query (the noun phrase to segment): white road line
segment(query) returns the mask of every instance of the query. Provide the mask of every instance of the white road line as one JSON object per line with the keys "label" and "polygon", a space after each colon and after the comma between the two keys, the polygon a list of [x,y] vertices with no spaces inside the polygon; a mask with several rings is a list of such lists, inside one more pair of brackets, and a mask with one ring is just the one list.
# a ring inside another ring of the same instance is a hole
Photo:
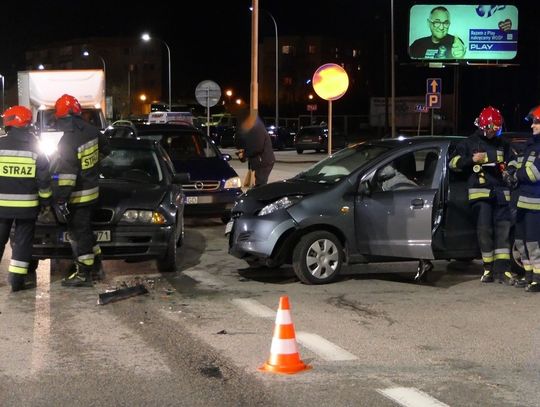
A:
{"label": "white road line", "polygon": [[306,332],[297,332],[296,334],[298,342],[302,345],[318,355],[325,360],[332,361],[337,361],[358,360],[357,356],[341,348],[329,341],[318,335]]}
{"label": "white road line", "polygon": [[250,315],[257,317],[268,318],[276,318],[276,312],[270,308],[264,305],[253,299],[243,298],[237,298],[232,300],[232,302],[244,311]]}
{"label": "white road line", "polygon": [[415,388],[395,387],[396,388],[376,389],[379,393],[401,405],[407,407],[449,407],[447,404],[443,403],[423,392]]}
{"label": "white road line", "polygon": [[199,282],[206,285],[217,287],[225,287],[226,285],[224,282],[215,277],[211,274],[203,270],[191,269],[183,270],[182,273]]}

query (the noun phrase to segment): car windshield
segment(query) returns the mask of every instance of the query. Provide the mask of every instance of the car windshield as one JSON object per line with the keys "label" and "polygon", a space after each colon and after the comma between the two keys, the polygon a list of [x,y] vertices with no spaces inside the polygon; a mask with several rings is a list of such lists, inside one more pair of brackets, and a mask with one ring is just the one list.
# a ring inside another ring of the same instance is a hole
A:
{"label": "car windshield", "polygon": [[100,179],[130,181],[148,183],[159,183],[163,178],[163,174],[155,151],[147,149],[131,149],[113,148],[108,156],[103,159],[100,163],[101,168]]}
{"label": "car windshield", "polygon": [[147,139],[159,140],[173,161],[180,160],[198,159],[205,158],[214,158],[219,156],[217,150],[213,144],[207,137],[197,133],[179,133],[154,131],[156,132],[139,132],[139,137]]}
{"label": "car windshield", "polygon": [[317,163],[305,171],[300,173],[293,178],[310,182],[334,184],[338,182],[365,164],[377,158],[392,148],[388,146],[366,144],[362,144],[352,147],[346,148]]}

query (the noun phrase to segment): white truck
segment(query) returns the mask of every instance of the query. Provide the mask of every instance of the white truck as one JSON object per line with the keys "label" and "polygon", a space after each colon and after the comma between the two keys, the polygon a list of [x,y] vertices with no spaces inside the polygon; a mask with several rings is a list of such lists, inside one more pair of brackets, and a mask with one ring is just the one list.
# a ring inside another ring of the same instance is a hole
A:
{"label": "white truck", "polygon": [[22,71],[18,72],[18,98],[19,104],[27,107],[33,112],[33,120],[40,137],[42,146],[46,153],[52,153],[56,148],[56,144],[63,134],[55,129],[54,106],[57,99],[64,94],[69,94],[77,98],[81,105],[83,118],[100,129],[104,129],[107,125],[105,118],[105,78],[103,70],[89,69],[79,70],[42,70]]}

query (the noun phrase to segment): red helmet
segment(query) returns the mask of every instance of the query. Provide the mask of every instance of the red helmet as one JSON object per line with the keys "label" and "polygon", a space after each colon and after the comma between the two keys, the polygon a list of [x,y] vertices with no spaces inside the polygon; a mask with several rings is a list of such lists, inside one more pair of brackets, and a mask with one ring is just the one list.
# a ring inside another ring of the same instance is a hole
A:
{"label": "red helmet", "polygon": [[23,106],[14,106],[9,108],[4,112],[3,117],[4,126],[25,127],[31,124],[32,120],[32,112],[27,108]]}
{"label": "red helmet", "polygon": [[529,121],[536,123],[540,122],[540,105],[538,106],[537,106],[532,109],[531,110],[526,118]]}
{"label": "red helmet", "polygon": [[76,115],[80,115],[82,110],[78,100],[74,97],[68,94],[64,94],[56,101],[55,106],[55,114],[56,118],[61,118],[72,114]]}
{"label": "red helmet", "polygon": [[503,124],[503,119],[502,115],[499,110],[491,106],[487,106],[481,111],[479,116],[475,121],[476,126],[483,130],[492,129],[494,127],[501,128]]}

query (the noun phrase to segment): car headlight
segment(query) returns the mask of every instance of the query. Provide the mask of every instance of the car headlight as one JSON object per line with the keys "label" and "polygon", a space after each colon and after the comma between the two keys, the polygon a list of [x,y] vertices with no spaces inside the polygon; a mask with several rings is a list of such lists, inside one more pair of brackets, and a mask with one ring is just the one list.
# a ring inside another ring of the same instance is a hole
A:
{"label": "car headlight", "polygon": [[160,225],[166,223],[166,218],[160,213],[155,211],[128,209],[123,214],[120,222],[133,224],[137,223],[142,224],[156,224]]}
{"label": "car headlight", "polygon": [[240,177],[233,177],[228,179],[227,179],[224,186],[225,189],[240,188],[242,187],[242,183],[241,182]]}
{"label": "car headlight", "polygon": [[265,206],[261,210],[258,214],[258,216],[264,216],[272,213],[278,210],[288,208],[295,204],[302,199],[302,196],[290,196],[284,197],[272,203]]}

